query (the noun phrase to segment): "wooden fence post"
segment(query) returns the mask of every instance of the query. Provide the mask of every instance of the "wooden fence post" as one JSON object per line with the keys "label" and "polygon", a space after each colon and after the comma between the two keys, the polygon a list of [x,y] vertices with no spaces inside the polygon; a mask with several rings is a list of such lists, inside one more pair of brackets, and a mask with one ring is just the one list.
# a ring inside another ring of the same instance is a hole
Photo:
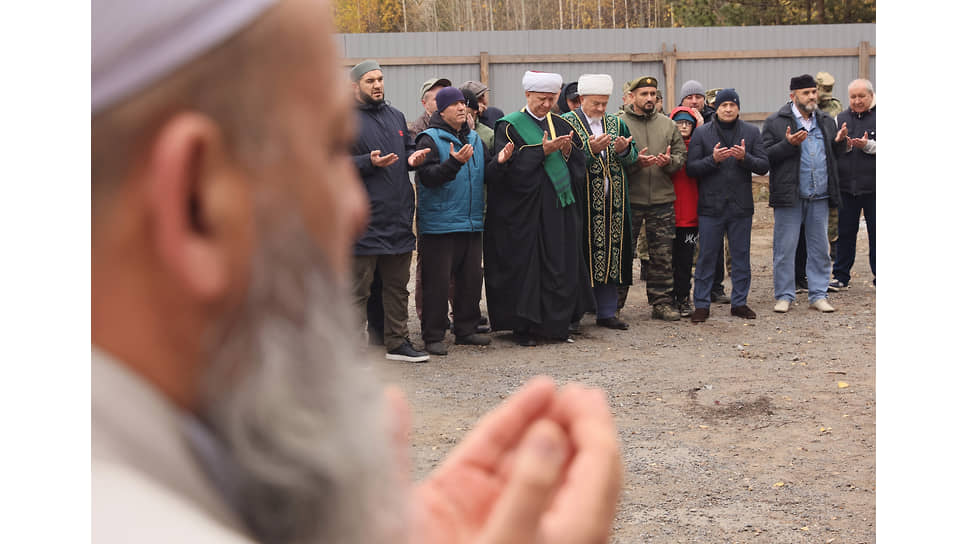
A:
{"label": "wooden fence post", "polygon": [[485,87],[489,87],[488,79],[489,81],[489,56],[487,51],[481,51],[480,54],[480,81]]}
{"label": "wooden fence post", "polygon": [[867,41],[862,41],[859,45],[859,51],[858,55],[859,61],[859,66],[858,70],[859,78],[864,79],[869,79],[870,69],[870,43]]}
{"label": "wooden fence post", "polygon": [[[676,78],[677,49],[674,43],[672,51],[667,51],[663,42],[662,51],[662,60],[663,60],[666,88],[663,103],[670,106],[674,104],[678,104],[675,90]],[[666,113],[671,112],[671,108],[665,109]]]}

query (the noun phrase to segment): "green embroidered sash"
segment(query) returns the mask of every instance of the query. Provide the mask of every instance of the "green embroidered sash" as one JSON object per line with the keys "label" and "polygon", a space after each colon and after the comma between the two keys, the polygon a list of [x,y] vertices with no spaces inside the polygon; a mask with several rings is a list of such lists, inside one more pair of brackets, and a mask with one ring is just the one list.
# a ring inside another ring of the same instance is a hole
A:
{"label": "green embroidered sash", "polygon": [[[571,190],[570,174],[564,157],[560,151],[556,151],[546,156],[544,162],[544,169],[552,182],[558,197],[559,204],[563,207],[573,204],[575,200]],[[540,145],[543,138],[543,130],[529,118],[529,114],[519,111],[505,115],[501,120],[507,121],[523,139],[526,145]],[[549,112],[546,117],[552,139],[556,137],[552,118]]]}

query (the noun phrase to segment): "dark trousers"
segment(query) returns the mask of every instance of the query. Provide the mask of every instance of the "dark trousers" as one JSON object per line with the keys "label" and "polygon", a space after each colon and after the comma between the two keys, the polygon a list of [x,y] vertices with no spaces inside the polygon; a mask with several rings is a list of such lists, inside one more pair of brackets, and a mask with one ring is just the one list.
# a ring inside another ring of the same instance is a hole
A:
{"label": "dark trousers", "polygon": [[714,278],[714,272],[717,255],[723,252],[723,237],[725,232],[730,248],[732,289],[731,294],[731,306],[741,306],[746,304],[750,286],[750,263],[749,259],[752,222],[752,216],[726,216],[716,217],[699,215],[699,255],[696,265],[695,275],[694,304],[696,308],[709,308]]}
{"label": "dark trousers", "polygon": [[869,194],[854,196],[841,192],[841,205],[839,209],[838,240],[838,249],[833,270],[833,277],[845,284],[849,284],[851,270],[855,260],[856,248],[856,240],[859,228],[860,213],[863,212],[867,228],[869,243],[869,264],[872,272],[876,278],[875,259],[875,227],[876,223],[875,194]]}
{"label": "dark trousers", "polygon": [[354,256],[353,290],[361,324],[366,320],[368,301],[375,271],[379,268],[382,284],[382,296],[384,308],[384,344],[388,351],[392,351],[408,340],[408,304],[409,294],[407,287],[409,280],[412,251],[401,254],[393,255],[380,255]]}
{"label": "dark trousers", "polygon": [[378,266],[373,275],[373,280],[370,287],[370,295],[367,300],[366,311],[367,330],[371,336],[378,338],[382,344],[384,329],[384,313],[382,291],[383,284],[380,275]]}
{"label": "dark trousers", "polygon": [[676,236],[673,248],[673,263],[674,295],[676,300],[687,299],[690,294],[694,256],[697,244],[698,227],[676,227]]}
{"label": "dark trousers", "polygon": [[725,250],[721,248],[716,257],[712,293],[725,294],[725,291],[723,283],[725,278]]}
{"label": "dark trousers", "polygon": [[421,234],[419,240],[419,252],[421,253],[422,311],[421,321],[422,335],[425,343],[438,342],[443,340],[448,327],[448,302],[451,277],[454,281],[453,306],[455,335],[459,337],[474,334],[481,317],[480,304],[483,275],[481,266],[482,256],[482,236],[480,232],[459,232],[443,234]]}

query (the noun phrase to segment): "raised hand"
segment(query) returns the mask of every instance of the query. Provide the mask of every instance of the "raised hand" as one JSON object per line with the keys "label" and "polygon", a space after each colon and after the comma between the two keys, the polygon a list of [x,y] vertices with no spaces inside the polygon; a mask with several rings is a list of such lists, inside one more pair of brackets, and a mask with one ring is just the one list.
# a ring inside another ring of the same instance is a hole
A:
{"label": "raised hand", "polygon": [[660,167],[664,167],[671,162],[671,145],[667,147],[666,152],[662,154],[656,155],[655,160],[655,164]]}
{"label": "raised hand", "polygon": [[655,164],[656,156],[647,154],[648,148],[646,147],[639,151],[637,161],[640,166],[644,168]]}
{"label": "raised hand", "polygon": [[410,155],[408,159],[408,163],[411,167],[415,168],[421,165],[424,161],[429,153],[430,149],[429,148],[426,148],[416,151]]}
{"label": "raised hand", "polygon": [[614,146],[616,153],[622,154],[629,146],[632,140],[631,136],[627,138],[620,136],[614,140]]}
{"label": "raised hand", "polygon": [[853,148],[858,148],[862,149],[867,146],[868,140],[868,134],[866,130],[862,138],[848,138],[848,145]]}
{"label": "raised hand", "polygon": [[733,157],[740,161],[744,159],[746,154],[745,145],[745,139],[742,139],[739,145],[732,146],[729,150]]}
{"label": "raised hand", "polygon": [[470,158],[473,154],[473,147],[469,144],[465,144],[461,149],[456,152],[454,150],[454,145],[455,144],[451,143],[449,152],[450,156],[454,158],[462,164],[466,163]]}
{"label": "raised hand", "polygon": [[789,125],[786,130],[785,137],[786,139],[791,145],[798,146],[806,139],[807,133],[805,130],[798,131],[792,134]]}
{"label": "raised hand", "polygon": [[505,163],[511,156],[513,152],[514,148],[514,143],[509,141],[499,152],[497,156],[498,163],[501,164]]}
{"label": "raised hand", "polygon": [[413,494],[414,514],[411,541],[432,544],[566,542],[606,542],[610,533],[622,480],[622,468],[616,431],[604,392],[572,384],[556,392],[553,382],[546,377],[532,380],[502,405],[486,416]]}
{"label": "raised hand", "polygon": [[394,163],[398,160],[398,156],[394,153],[390,153],[380,157],[381,150],[372,150],[370,156],[371,164],[376,167],[386,167]]}
{"label": "raised hand", "polygon": [[728,158],[733,155],[730,148],[722,148],[720,142],[717,142],[713,150],[713,158],[716,163],[720,163]]}
{"label": "raised hand", "polygon": [[703,117],[701,113],[698,109],[694,108],[690,108],[694,115],[696,119],[696,124],[695,128],[699,128],[698,127],[703,125],[704,121]]}
{"label": "raised hand", "polygon": [[596,155],[600,153],[605,149],[606,149],[611,140],[610,136],[604,133],[596,137],[589,138],[589,146],[592,154]]}
{"label": "raised hand", "polygon": [[835,142],[840,142],[844,140],[847,136],[847,125],[845,121],[842,125],[835,138]]}

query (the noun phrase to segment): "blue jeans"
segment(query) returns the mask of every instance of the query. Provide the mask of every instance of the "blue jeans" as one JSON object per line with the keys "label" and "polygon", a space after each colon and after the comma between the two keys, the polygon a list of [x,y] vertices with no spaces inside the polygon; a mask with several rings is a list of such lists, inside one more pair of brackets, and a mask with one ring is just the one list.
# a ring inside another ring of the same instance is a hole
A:
{"label": "blue jeans", "polygon": [[794,267],[796,250],[801,224],[804,228],[807,254],[806,269],[808,288],[808,298],[811,303],[827,297],[827,290],[830,280],[831,266],[827,233],[829,210],[828,200],[807,200],[799,199],[793,207],[774,208],[773,265],[774,281],[774,297],[778,300],[784,299],[792,302],[795,298],[795,276]]}
{"label": "blue jeans", "polygon": [[615,317],[618,304],[618,295],[617,286],[613,284],[593,286],[593,290],[596,302],[596,317],[599,319],[605,319]]}
{"label": "blue jeans", "polygon": [[860,213],[862,209],[866,223],[869,241],[869,264],[872,272],[876,278],[875,261],[875,226],[876,222],[875,201],[875,194],[869,194],[854,196],[841,192],[840,219],[838,225],[838,249],[833,270],[833,277],[846,285],[849,284],[851,270],[854,263],[856,251],[856,240],[859,228]]}
{"label": "blue jeans", "polygon": [[724,232],[729,242],[732,286],[731,291],[731,305],[735,307],[746,305],[750,284],[750,246],[752,222],[752,216],[725,215],[717,217],[700,215],[698,219],[699,253],[695,268],[694,289],[694,308],[709,308],[718,255],[722,256]]}

